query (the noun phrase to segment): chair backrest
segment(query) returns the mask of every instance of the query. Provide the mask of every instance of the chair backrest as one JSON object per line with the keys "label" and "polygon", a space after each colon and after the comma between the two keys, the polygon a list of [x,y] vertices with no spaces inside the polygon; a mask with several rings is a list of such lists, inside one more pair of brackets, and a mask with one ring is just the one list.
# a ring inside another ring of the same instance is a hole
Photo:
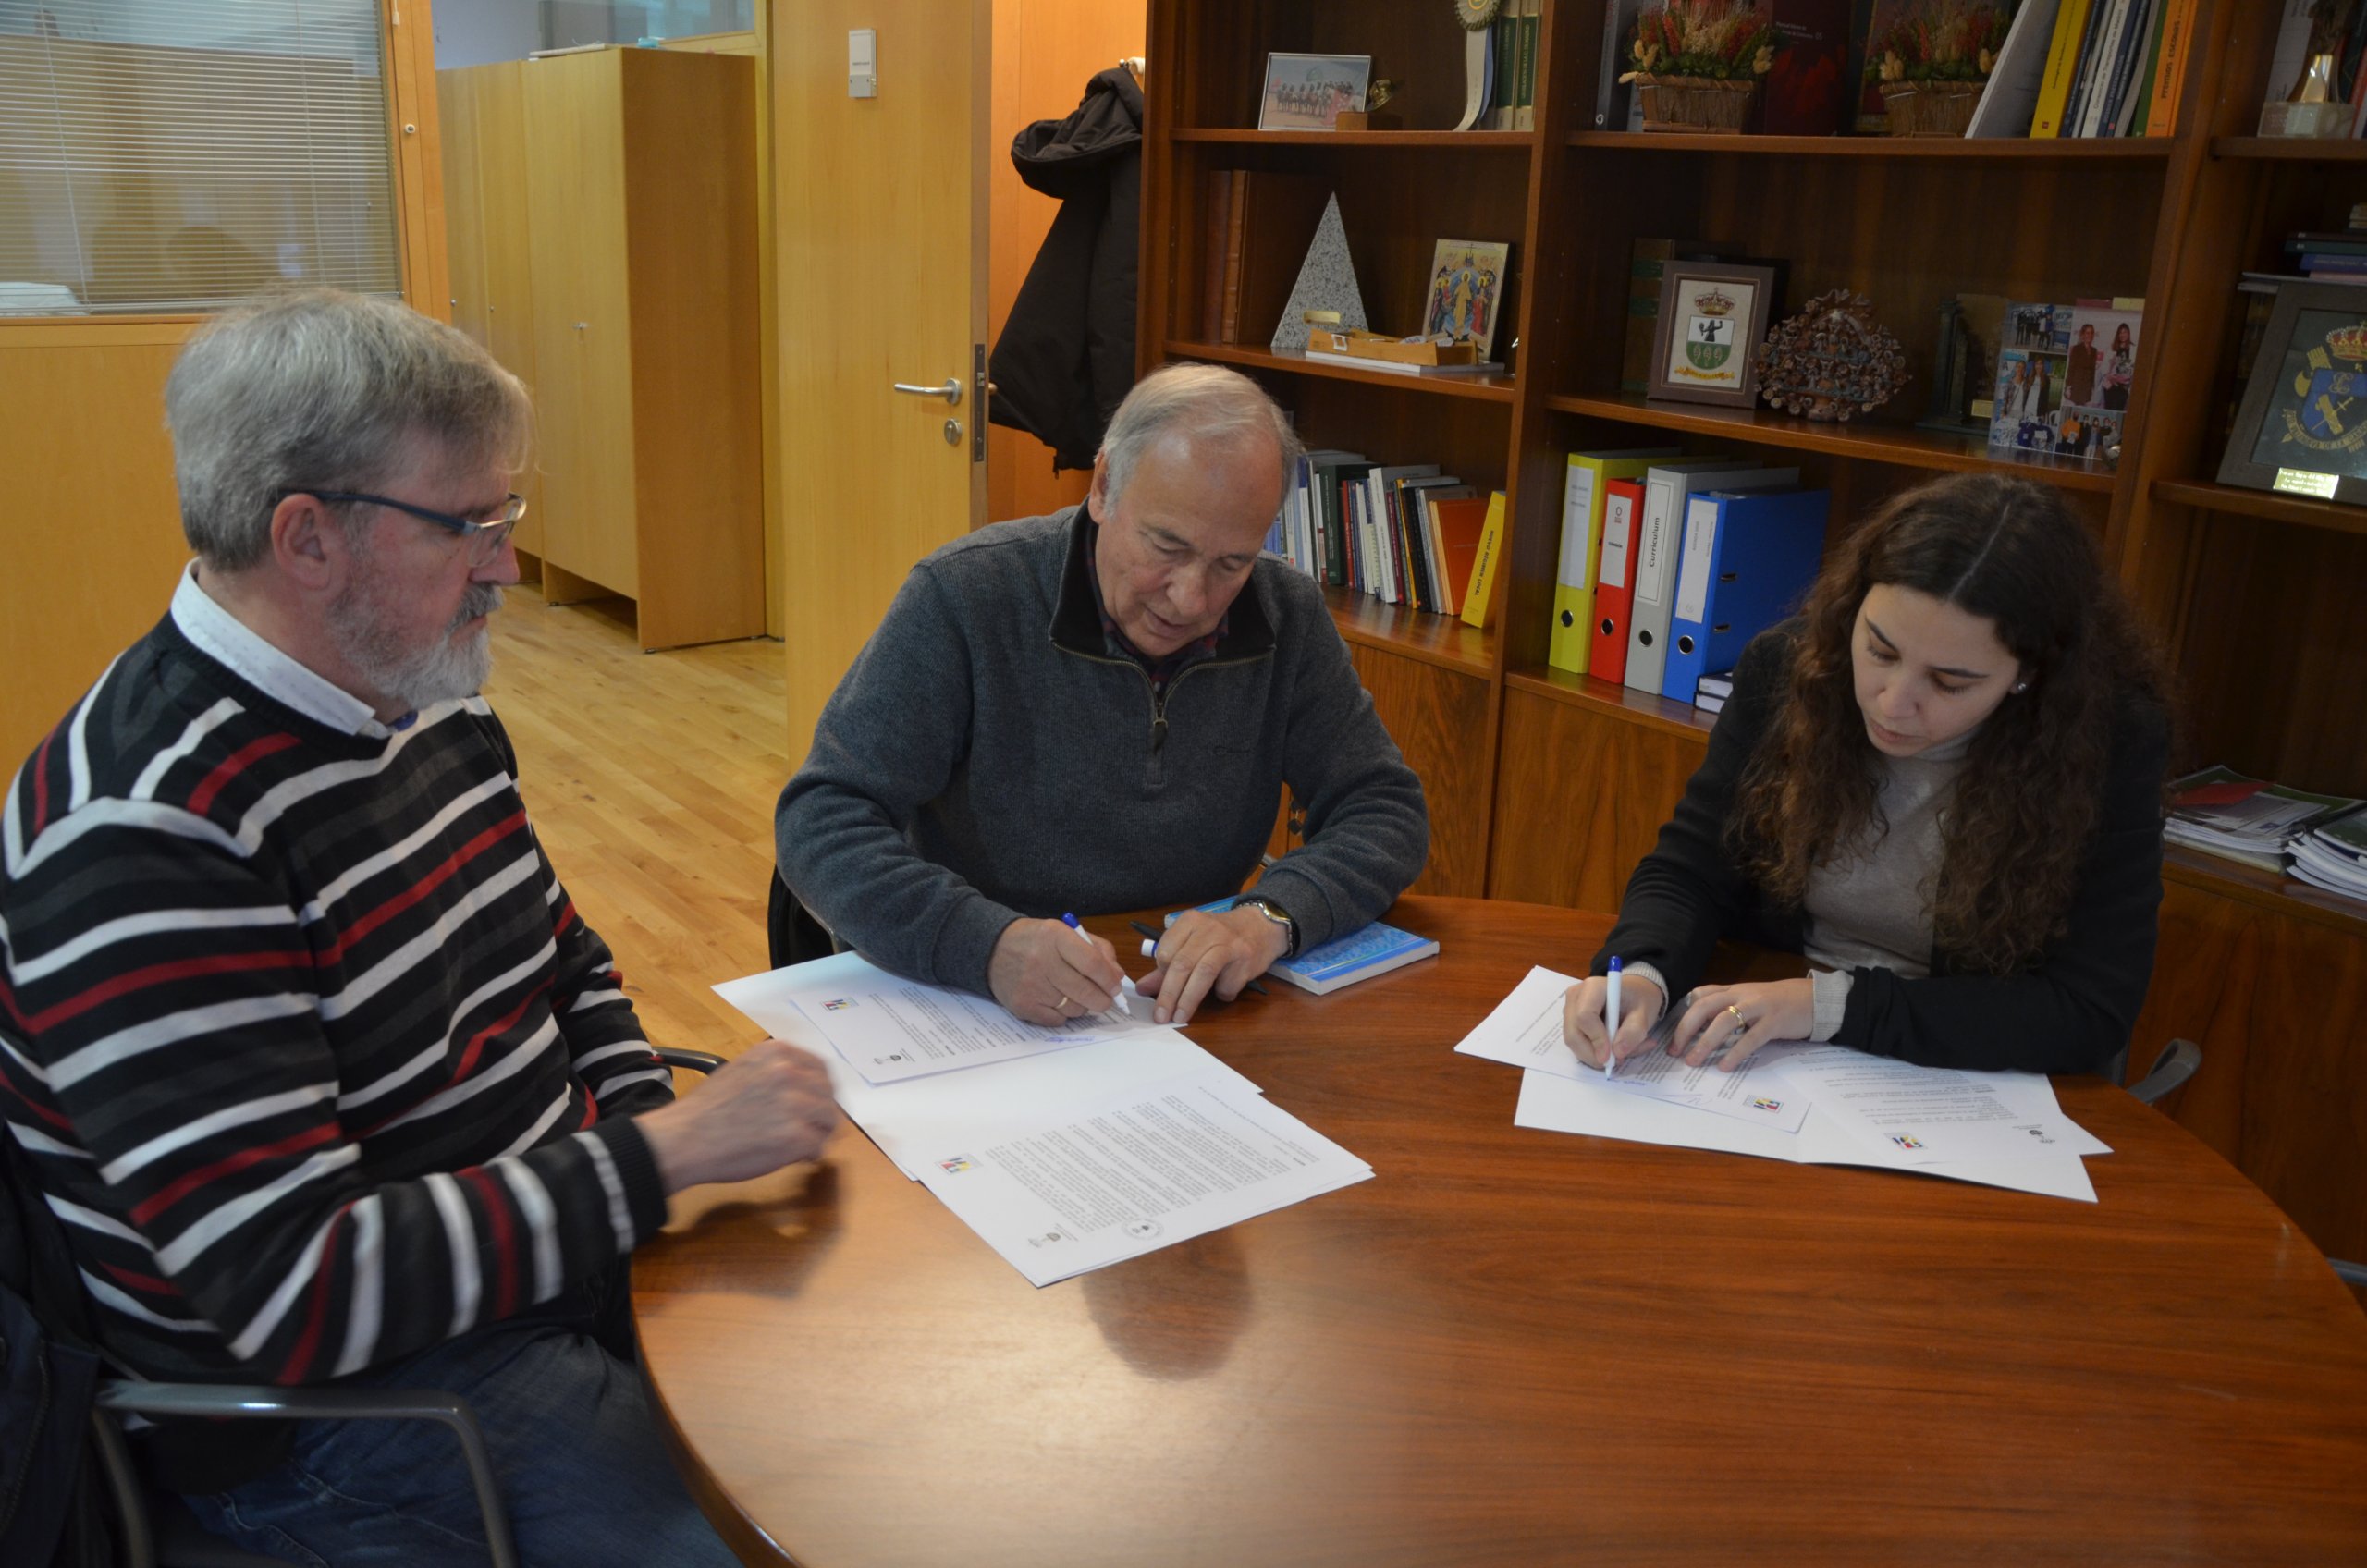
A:
{"label": "chair backrest", "polygon": [[62,1228],[35,1184],[27,1157],[0,1120],[0,1562],[15,1565],[104,1565],[114,1562],[114,1544],[101,1489],[90,1461],[93,1402],[102,1366],[91,1342],[88,1310]]}
{"label": "chair backrest", "polygon": [[829,956],[839,949],[831,933],[805,907],[777,872],[771,879],[767,915],[767,933],[770,967],[777,968]]}

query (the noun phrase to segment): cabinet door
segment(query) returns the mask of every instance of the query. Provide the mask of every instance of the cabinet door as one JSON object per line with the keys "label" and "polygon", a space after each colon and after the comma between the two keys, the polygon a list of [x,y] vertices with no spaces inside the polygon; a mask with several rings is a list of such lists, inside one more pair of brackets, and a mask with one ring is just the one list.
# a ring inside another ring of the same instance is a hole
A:
{"label": "cabinet door", "polygon": [[[509,62],[472,68],[472,108],[476,150],[477,206],[483,272],[484,339],[495,359],[523,380],[540,405],[543,394],[535,350],[528,207],[528,162],[521,62]],[[544,556],[544,500],[539,456],[513,483],[530,507],[515,535],[520,551]]]}
{"label": "cabinet door", "polygon": [[582,532],[583,565],[576,570],[620,594],[639,596],[633,496],[637,432],[633,403],[630,315],[622,77],[626,50],[608,50],[566,61],[580,67],[568,80],[576,180],[571,225],[577,310],[579,380],[575,410],[581,445],[577,454],[587,489]]}
{"label": "cabinet door", "polygon": [[482,132],[477,115],[479,69],[450,69],[436,73],[451,323],[481,343],[487,342],[485,317],[486,290],[478,159]]}
{"label": "cabinet door", "polygon": [[525,251],[532,285],[526,300],[538,426],[537,458],[542,498],[542,541],[546,560],[568,571],[586,575],[584,536],[591,487],[583,459],[579,315],[581,242],[575,227],[582,184],[570,69],[583,65],[581,56],[526,62],[520,70]]}

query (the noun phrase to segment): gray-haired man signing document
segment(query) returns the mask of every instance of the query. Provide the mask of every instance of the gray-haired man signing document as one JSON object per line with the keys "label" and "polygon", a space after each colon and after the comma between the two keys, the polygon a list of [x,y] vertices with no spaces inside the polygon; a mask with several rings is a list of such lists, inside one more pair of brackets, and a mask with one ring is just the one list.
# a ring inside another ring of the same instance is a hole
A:
{"label": "gray-haired man signing document", "polygon": [[1258,863],[1284,786],[1306,812],[1306,839],[1228,913],[1186,915],[1167,932],[1142,986],[1160,1021],[1187,1021],[1211,990],[1227,1000],[1278,959],[1359,927],[1382,913],[1422,868],[1429,836],[1421,787],[1374,713],[1317,584],[1259,553],[1298,447],[1280,410],[1247,378],[1214,367],[1174,366],[1144,379],[1112,416],[1085,506],[983,529],[919,562],[824,711],[807,761],[782,791],[776,822],[780,871],[788,886],[840,939],[893,972],[991,996],[1022,1019],[1048,1024],[1109,1006],[1123,977],[1108,942],[1078,939],[1058,915],[1207,903],[1238,891]]}

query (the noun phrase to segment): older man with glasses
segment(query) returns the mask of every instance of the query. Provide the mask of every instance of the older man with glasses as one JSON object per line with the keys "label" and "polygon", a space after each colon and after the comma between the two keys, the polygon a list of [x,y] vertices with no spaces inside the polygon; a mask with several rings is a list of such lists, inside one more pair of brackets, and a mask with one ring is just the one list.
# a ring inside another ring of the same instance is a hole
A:
{"label": "older man with glasses", "polygon": [[[184,527],[196,556],[158,626],[119,657],[14,777],[0,832],[0,1108],[78,1261],[102,1349],[117,1366],[149,1378],[443,1388],[468,1397],[483,1424],[527,1562],[730,1563],[669,1466],[621,1322],[625,1259],[662,1224],[670,1192],[815,1158],[836,1121],[825,1072],[781,1041],[755,1046],[680,1104],[644,1035],[607,949],[579,916],[528,825],[509,739],[478,691],[490,668],[487,620],[517,570],[509,541],[531,416],[524,388],[464,336],[386,300],[318,291],[280,297],[220,318],[190,342],[166,389]],[[451,1439],[417,1424],[239,1422],[146,1434],[153,1467],[213,1528],[266,1554],[335,1562],[482,1562],[483,1531]]]}

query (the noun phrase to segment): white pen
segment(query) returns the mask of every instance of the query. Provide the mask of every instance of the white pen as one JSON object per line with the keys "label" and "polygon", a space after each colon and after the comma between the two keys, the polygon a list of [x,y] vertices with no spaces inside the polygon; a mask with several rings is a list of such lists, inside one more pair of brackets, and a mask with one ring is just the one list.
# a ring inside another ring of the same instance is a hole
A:
{"label": "white pen", "polygon": [[[1094,946],[1092,937],[1083,927],[1077,916],[1073,913],[1064,913],[1060,919],[1090,947]],[[1104,1009],[1097,1011],[1117,1011],[1123,1013],[1126,1010],[1122,997],[1112,997]]]}
{"label": "white pen", "polygon": [[1607,1080],[1612,1076],[1615,1059],[1611,1048],[1619,1026],[1621,1004],[1622,963],[1620,958],[1613,957],[1608,965],[1605,1007],[1606,1038],[1603,1074]]}

